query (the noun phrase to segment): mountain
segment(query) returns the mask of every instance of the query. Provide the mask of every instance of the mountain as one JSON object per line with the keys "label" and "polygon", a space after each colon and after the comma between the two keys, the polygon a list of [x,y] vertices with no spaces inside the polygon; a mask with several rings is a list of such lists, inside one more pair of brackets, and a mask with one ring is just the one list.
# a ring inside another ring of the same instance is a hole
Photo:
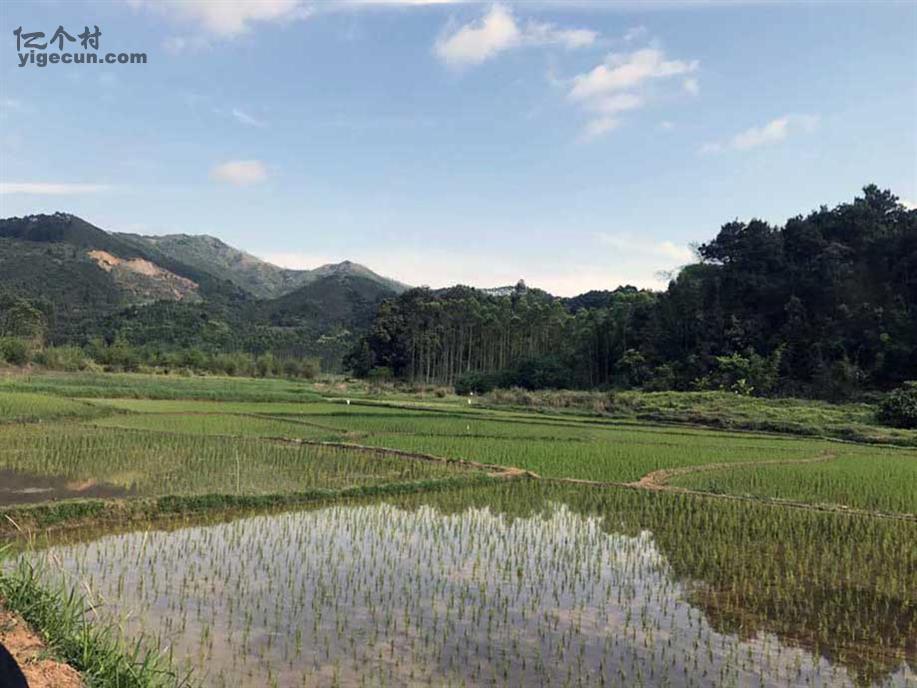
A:
{"label": "mountain", "polygon": [[337,327],[352,330],[365,330],[371,323],[381,302],[395,295],[392,289],[386,284],[355,271],[345,270],[328,270],[324,275],[318,275],[301,287],[276,299],[258,302],[252,307],[258,311],[258,317],[264,318],[274,327],[298,327],[306,325],[325,330]]}
{"label": "mountain", "polygon": [[0,288],[46,303],[52,316],[49,327],[52,338],[66,340],[92,328],[91,323],[127,307],[166,301],[191,303],[205,300],[217,304],[235,304],[249,299],[246,293],[231,283],[169,257],[151,247],[137,246],[67,213],[0,219]]}
{"label": "mountain", "polygon": [[[41,291],[56,286],[60,276],[38,254],[54,255],[56,263],[65,258],[75,263],[95,265],[96,269],[108,274],[108,287],[119,293],[124,303],[141,303],[164,299],[175,300],[197,297],[224,300],[245,298],[244,293],[227,280],[158,251],[155,247],[139,245],[107,232],[71,214],[58,212],[50,215],[43,214],[0,219],[0,239],[5,240],[5,268],[31,274],[31,280],[20,281],[19,287],[26,292]],[[8,275],[4,270],[1,283],[8,287]],[[22,254],[20,264],[14,265],[18,253]]]}
{"label": "mountain", "polygon": [[325,265],[312,270],[298,270],[279,267],[233,247],[213,236],[180,234],[153,236],[130,234],[117,234],[119,238],[138,246],[152,247],[165,255],[213,275],[227,279],[257,298],[266,299],[276,298],[292,292],[322,277],[337,275],[361,277],[377,283],[397,294],[409,289],[407,285],[379,275],[364,266],[347,261],[337,264]]}
{"label": "mountain", "polygon": [[279,356],[320,357],[326,370],[335,370],[354,339],[368,328],[380,303],[408,288],[349,261],[308,270],[285,270],[238,250],[213,237],[180,235],[153,237],[108,232],[68,213],[0,219],[0,293],[30,299],[46,316],[46,336],[51,343],[84,344],[97,337],[110,342],[120,338],[133,345],[158,351],[181,350],[272,352]]}

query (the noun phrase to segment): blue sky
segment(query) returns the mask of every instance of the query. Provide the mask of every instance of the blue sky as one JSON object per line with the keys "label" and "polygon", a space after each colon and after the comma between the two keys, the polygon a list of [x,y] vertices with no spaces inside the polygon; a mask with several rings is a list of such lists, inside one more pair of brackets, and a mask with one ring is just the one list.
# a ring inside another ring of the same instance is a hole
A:
{"label": "blue sky", "polygon": [[[917,3],[570,2],[462,3],[387,2],[76,0],[2,3],[0,11],[0,167],[0,216],[67,210],[111,231],[208,233],[264,258],[296,268],[349,259],[411,284],[495,286],[520,279],[563,295],[624,284],[661,288],[660,273],[690,261],[689,243],[711,239],[726,220],[758,216],[772,221],[851,199],[865,183],[875,182],[913,203],[917,197]],[[147,65],[19,65],[13,30],[53,32],[60,24],[74,37],[87,25],[101,28],[100,52],[147,52]]]}

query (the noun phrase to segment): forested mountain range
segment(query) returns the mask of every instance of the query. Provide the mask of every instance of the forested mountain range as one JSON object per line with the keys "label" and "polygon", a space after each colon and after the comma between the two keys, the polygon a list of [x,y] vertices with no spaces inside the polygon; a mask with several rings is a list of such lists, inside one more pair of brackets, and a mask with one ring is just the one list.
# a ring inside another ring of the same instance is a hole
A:
{"label": "forested mountain range", "polygon": [[69,213],[0,219],[0,287],[8,304],[24,298],[34,307],[42,340],[52,344],[86,345],[97,338],[110,343],[120,338],[130,346],[155,350],[198,348],[208,352],[224,351],[271,352],[279,356],[318,356],[333,370],[358,333],[368,328],[379,302],[404,290],[406,286],[378,275],[364,267],[347,261],[310,270],[284,270],[237,250],[211,237],[176,235],[161,238],[109,233]]}
{"label": "forested mountain range", "polygon": [[777,226],[758,220],[725,223],[713,240],[698,246],[699,261],[682,269],[663,292],[624,287],[562,299],[524,284],[487,290],[458,286],[446,289],[410,288],[348,262],[311,271],[291,271],[273,266],[207,236],[148,237],[108,233],[76,217],[61,213],[0,220],[0,336],[23,336],[50,344],[129,347],[144,361],[178,360],[168,352],[192,352],[181,361],[222,353],[270,354],[283,360],[319,357],[325,370],[349,369],[359,375],[391,376],[415,382],[455,385],[464,392],[497,386],[674,389],[728,388],[743,393],[793,393],[839,398],[868,389],[883,389],[917,377],[917,211],[905,208],[892,193],[870,185],[854,201],[796,216]]}
{"label": "forested mountain range", "polygon": [[154,248],[164,255],[188,265],[215,275],[220,275],[257,298],[266,299],[278,298],[323,277],[332,276],[358,276],[381,284],[397,294],[407,290],[410,286],[377,274],[363,266],[349,261],[321,266],[311,270],[292,269],[282,268],[228,245],[216,237],[205,235],[178,234],[155,236],[119,233],[118,237],[133,243]]}

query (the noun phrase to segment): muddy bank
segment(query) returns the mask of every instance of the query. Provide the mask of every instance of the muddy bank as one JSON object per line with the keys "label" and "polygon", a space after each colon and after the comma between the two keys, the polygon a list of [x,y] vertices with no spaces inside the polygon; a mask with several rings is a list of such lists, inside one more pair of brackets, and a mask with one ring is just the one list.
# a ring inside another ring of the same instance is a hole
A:
{"label": "muddy bank", "polygon": [[4,609],[0,599],[0,641],[15,659],[21,668],[30,688],[80,688],[84,685],[78,672],[68,665],[49,658],[47,648],[37,634],[20,618]]}

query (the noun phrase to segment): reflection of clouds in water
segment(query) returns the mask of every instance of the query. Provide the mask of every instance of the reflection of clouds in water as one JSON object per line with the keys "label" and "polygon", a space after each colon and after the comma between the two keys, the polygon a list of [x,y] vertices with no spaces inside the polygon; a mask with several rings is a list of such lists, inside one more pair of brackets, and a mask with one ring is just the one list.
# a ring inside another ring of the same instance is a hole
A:
{"label": "reflection of clouds in water", "polygon": [[847,672],[769,635],[745,641],[715,632],[699,610],[688,603],[686,588],[674,579],[650,532],[633,535],[604,532],[602,519],[582,516],[562,504],[553,504],[535,517],[511,518],[487,508],[470,508],[456,514],[443,514],[425,505],[409,512],[386,503],[369,506],[333,506],[306,512],[249,518],[230,523],[165,532],[131,533],[49,550],[74,574],[105,595],[115,612],[132,614],[124,624],[128,634],[153,633],[174,646],[175,655],[200,669],[207,685],[261,686],[268,675],[280,684],[403,685],[509,683],[513,685],[622,684],[639,682],[708,685],[788,685],[811,680],[814,685],[851,685]]}

